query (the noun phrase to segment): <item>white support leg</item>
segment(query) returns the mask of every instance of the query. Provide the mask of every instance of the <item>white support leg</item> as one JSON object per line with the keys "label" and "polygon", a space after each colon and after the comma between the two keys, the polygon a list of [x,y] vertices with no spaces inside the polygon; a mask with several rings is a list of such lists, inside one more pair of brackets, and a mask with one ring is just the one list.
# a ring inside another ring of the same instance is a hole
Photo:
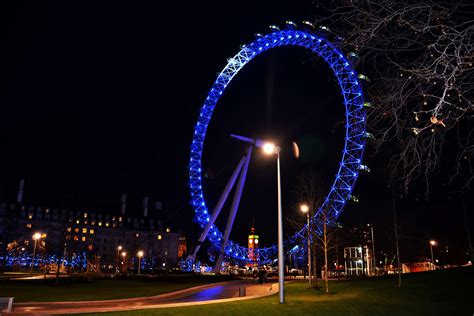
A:
{"label": "white support leg", "polygon": [[248,154],[244,154],[238,164],[231,177],[227,183],[225,189],[220,197],[218,202],[214,208],[211,216],[208,223],[201,234],[195,247],[192,253],[187,257],[187,261],[194,262],[196,255],[210,230],[221,210],[226,201],[229,194],[232,189],[245,161],[246,161],[247,155]]}
{"label": "white support leg", "polygon": [[236,190],[234,196],[229,215],[226,228],[223,239],[219,255],[213,270],[214,273],[220,273],[222,262],[224,258],[225,252],[225,248],[227,245],[230,234],[235,218],[236,214],[240,201],[247,173],[252,151],[251,145],[248,149],[247,155],[244,166],[240,175]]}

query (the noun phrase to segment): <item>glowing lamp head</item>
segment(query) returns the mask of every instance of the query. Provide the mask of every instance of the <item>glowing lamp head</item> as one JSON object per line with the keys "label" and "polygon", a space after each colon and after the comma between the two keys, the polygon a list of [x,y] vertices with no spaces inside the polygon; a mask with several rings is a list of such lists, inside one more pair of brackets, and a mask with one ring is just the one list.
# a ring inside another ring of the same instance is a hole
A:
{"label": "glowing lamp head", "polygon": [[127,253],[125,251],[121,253],[122,258],[123,257],[126,257]]}
{"label": "glowing lamp head", "polygon": [[258,239],[255,239],[254,243],[257,245],[259,243]]}
{"label": "glowing lamp head", "polygon": [[264,153],[268,155],[274,154],[276,150],[276,148],[275,144],[271,143],[265,143],[262,148]]}
{"label": "glowing lamp head", "polygon": [[437,246],[438,242],[437,244],[437,241],[433,240],[430,240],[430,245],[433,246]]}
{"label": "glowing lamp head", "polygon": [[36,240],[34,241],[41,239],[42,234],[38,232],[37,231],[34,235],[33,233],[33,240]]}
{"label": "glowing lamp head", "polygon": [[121,251],[123,249],[121,245],[120,244],[117,248],[118,251]]}
{"label": "glowing lamp head", "polygon": [[300,208],[301,212],[306,213],[309,211],[309,206],[307,204],[304,204],[300,205]]}
{"label": "glowing lamp head", "polygon": [[251,237],[249,240],[249,244],[252,244],[253,243],[253,239]]}
{"label": "glowing lamp head", "polygon": [[138,251],[137,256],[140,258],[144,256],[144,252],[142,251]]}

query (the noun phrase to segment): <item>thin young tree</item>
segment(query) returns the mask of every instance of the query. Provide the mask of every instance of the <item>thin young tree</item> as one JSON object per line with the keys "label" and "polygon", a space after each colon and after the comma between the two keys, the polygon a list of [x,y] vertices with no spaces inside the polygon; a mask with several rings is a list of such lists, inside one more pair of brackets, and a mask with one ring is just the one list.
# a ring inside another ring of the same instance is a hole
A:
{"label": "thin young tree", "polygon": [[[325,196],[322,188],[323,188],[321,179],[314,170],[306,170],[299,175],[296,186],[295,193],[297,197],[297,201],[295,209],[299,210],[299,206],[303,203],[309,206],[310,218],[313,219],[316,212],[320,207],[324,201]],[[315,222],[311,219],[309,229],[311,240],[311,250],[312,254],[311,256],[313,276],[313,287],[318,287],[317,282],[317,254],[318,246]]]}

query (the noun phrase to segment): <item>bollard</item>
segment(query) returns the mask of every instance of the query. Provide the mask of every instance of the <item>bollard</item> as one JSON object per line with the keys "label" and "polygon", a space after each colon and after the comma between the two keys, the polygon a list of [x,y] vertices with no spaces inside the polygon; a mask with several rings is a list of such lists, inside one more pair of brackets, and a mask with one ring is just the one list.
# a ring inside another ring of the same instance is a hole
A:
{"label": "bollard", "polygon": [[239,286],[239,297],[245,297],[246,295],[246,286]]}

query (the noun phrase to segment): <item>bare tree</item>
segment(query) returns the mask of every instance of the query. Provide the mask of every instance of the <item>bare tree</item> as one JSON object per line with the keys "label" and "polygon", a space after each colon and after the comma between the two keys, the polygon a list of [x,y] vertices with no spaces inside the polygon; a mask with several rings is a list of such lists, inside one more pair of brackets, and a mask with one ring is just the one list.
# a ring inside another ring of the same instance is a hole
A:
{"label": "bare tree", "polygon": [[[300,210],[300,204],[304,203],[309,206],[310,218],[314,217],[315,213],[320,207],[324,201],[325,194],[322,190],[323,186],[320,178],[313,170],[307,170],[301,174],[298,178],[295,191],[297,198],[297,205],[295,205],[295,209]],[[318,247],[316,229],[314,221],[310,221],[310,228],[312,260],[312,269],[314,276],[313,286],[317,288],[317,249]],[[297,221],[291,220],[296,226]],[[305,225],[299,224],[301,228]]]}
{"label": "bare tree", "polygon": [[322,249],[324,257],[324,274],[323,278],[325,283],[325,292],[329,294],[328,269],[328,256],[330,252],[336,248],[337,244],[337,227],[336,223],[330,221],[330,218],[327,210],[323,209],[319,209],[317,218],[318,220],[316,224],[322,230],[321,234],[316,234],[316,238],[318,239]]}
{"label": "bare tree", "polygon": [[441,158],[447,157],[454,162],[450,171],[450,182],[461,178],[464,189],[468,188],[474,179],[473,167],[474,157],[474,133],[471,120],[474,116],[473,94],[474,84],[474,53],[473,36],[474,32],[473,3],[466,1],[452,1],[369,0],[361,1],[341,0],[317,4],[319,11],[318,24],[329,25],[329,33],[341,35],[345,38],[341,43],[345,51],[353,51],[353,62],[372,80],[366,90],[373,106],[369,113],[369,126],[377,138],[376,151],[387,150],[389,155],[390,184],[406,194],[414,180],[421,179],[426,185],[425,193],[429,194],[429,178],[440,165]]}

